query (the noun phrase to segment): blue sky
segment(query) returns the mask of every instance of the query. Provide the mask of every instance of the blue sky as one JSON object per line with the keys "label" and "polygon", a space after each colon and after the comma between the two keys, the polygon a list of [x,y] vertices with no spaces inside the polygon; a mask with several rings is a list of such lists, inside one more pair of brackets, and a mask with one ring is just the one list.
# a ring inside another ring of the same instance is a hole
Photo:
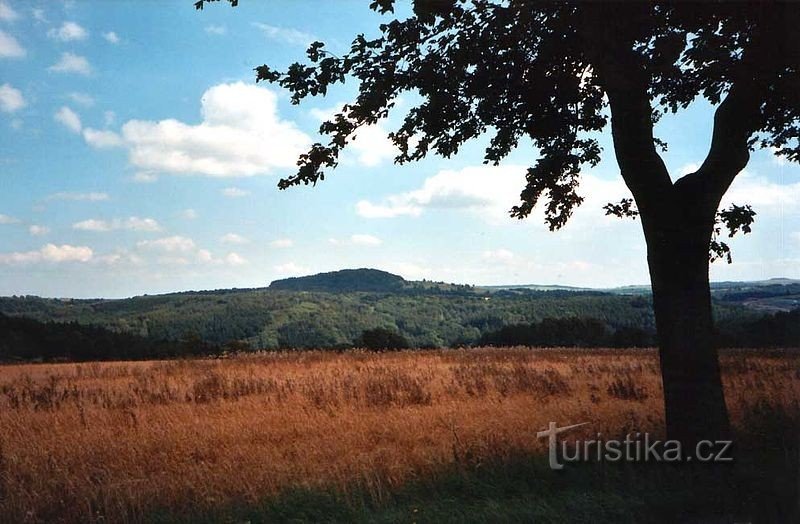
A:
{"label": "blue sky", "polygon": [[[536,151],[523,144],[499,168],[482,166],[482,141],[475,142],[450,161],[432,157],[415,165],[395,166],[386,136],[414,100],[404,96],[389,120],[362,132],[335,172],[317,187],[277,191],[276,180],[291,173],[296,155],[315,138],[320,121],[354,94],[354,85],[345,85],[298,107],[289,104],[287,94],[273,87],[254,84],[252,67],[265,63],[280,67],[302,58],[309,41],[324,40],[332,51],[344,52],[356,33],[375,34],[382,18],[365,7],[366,2],[244,2],[235,10],[219,3],[195,12],[191,2],[45,2],[0,0],[0,294],[85,297],[116,297],[181,290],[263,286],[277,278],[350,267],[378,267],[407,277],[479,284],[543,283],[601,287],[648,282],[645,249],[638,222],[603,217],[602,205],[629,195],[620,179],[608,136],[603,136],[604,162],[584,174],[580,192],[587,200],[564,230],[552,234],[544,227],[541,211],[523,222],[507,217],[507,210],[516,203],[525,167],[535,162]],[[753,234],[731,240],[735,263],[712,266],[713,280],[738,280],[800,275],[800,168],[782,163],[766,151],[756,153],[730,190],[726,202],[751,203],[758,214]],[[708,145],[713,107],[699,101],[682,114],[661,120],[656,133],[670,144],[664,160],[676,177],[701,162]]]}

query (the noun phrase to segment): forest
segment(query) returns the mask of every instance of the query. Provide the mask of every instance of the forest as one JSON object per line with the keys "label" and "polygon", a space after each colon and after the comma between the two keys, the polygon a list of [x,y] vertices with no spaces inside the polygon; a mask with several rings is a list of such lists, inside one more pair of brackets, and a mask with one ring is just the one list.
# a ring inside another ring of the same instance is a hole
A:
{"label": "forest", "polygon": [[[282,349],[370,347],[377,350],[385,340],[386,347],[434,348],[485,345],[613,347],[648,347],[657,344],[651,299],[648,295],[582,290],[490,289],[425,282],[410,282],[388,273],[371,270],[354,270],[272,283],[268,288],[181,293],[114,300],[47,299],[33,296],[0,298],[0,359],[134,359],[268,349]],[[757,347],[800,346],[800,310],[777,312],[750,307],[748,301],[792,297],[795,284],[746,287],[721,286],[714,308],[717,325],[716,344],[727,347]]]}

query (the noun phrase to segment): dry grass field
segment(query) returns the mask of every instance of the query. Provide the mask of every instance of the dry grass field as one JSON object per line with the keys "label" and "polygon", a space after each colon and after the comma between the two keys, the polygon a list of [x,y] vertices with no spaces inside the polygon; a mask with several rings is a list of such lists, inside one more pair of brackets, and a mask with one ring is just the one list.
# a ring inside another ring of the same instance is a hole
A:
{"label": "dry grass field", "polygon": [[[473,463],[544,450],[535,434],[553,420],[561,425],[590,421],[588,431],[616,437],[631,431],[663,432],[662,394],[656,353],[649,350],[586,350],[509,348],[387,353],[325,352],[265,353],[217,360],[11,365],[0,367],[0,520],[14,522],[136,522],[157,509],[207,508],[234,503],[251,504],[289,488],[335,486],[343,492],[359,488],[378,503],[397,487],[454,463]],[[728,351],[722,358],[727,399],[735,428],[745,431],[752,412],[771,410],[796,418],[800,410],[800,351]]]}

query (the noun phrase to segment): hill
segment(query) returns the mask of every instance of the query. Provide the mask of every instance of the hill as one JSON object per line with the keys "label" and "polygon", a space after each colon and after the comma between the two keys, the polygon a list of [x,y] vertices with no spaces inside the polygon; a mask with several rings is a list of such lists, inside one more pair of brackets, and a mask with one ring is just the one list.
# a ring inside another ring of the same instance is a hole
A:
{"label": "hill", "polygon": [[407,283],[403,277],[375,269],[362,268],[360,269],[348,269],[302,277],[295,277],[273,281],[269,286],[270,290],[321,292],[393,292],[401,290]]}

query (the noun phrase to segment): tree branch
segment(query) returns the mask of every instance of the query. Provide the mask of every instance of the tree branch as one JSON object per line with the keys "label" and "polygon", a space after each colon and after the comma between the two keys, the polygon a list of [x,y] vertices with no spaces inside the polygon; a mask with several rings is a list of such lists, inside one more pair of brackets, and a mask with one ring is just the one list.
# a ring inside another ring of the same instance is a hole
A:
{"label": "tree branch", "polygon": [[[598,72],[601,83],[608,97],[611,110],[611,126],[615,152],[622,177],[636,199],[638,207],[646,215],[660,207],[666,195],[671,194],[673,186],[666,167],[656,148],[656,142],[653,132],[653,113],[648,91],[649,80],[641,57],[633,48],[633,39],[627,36],[631,29],[613,21],[620,19],[607,11],[609,7],[598,2],[584,5],[580,31],[584,41],[585,53]],[[608,24],[598,24],[596,20],[608,20]]]}
{"label": "tree branch", "polygon": [[700,197],[703,207],[715,211],[732,182],[748,163],[750,155],[750,138],[761,126],[761,106],[766,94],[770,76],[778,72],[780,61],[776,56],[779,52],[777,35],[782,33],[779,29],[781,22],[781,10],[773,6],[763,10],[758,24],[754,27],[750,40],[750,44],[744,51],[739,66],[732,76],[733,80],[727,94],[715,112],[711,144],[708,154],[700,168],[677,181],[676,185],[681,192],[693,192],[696,197]]}

